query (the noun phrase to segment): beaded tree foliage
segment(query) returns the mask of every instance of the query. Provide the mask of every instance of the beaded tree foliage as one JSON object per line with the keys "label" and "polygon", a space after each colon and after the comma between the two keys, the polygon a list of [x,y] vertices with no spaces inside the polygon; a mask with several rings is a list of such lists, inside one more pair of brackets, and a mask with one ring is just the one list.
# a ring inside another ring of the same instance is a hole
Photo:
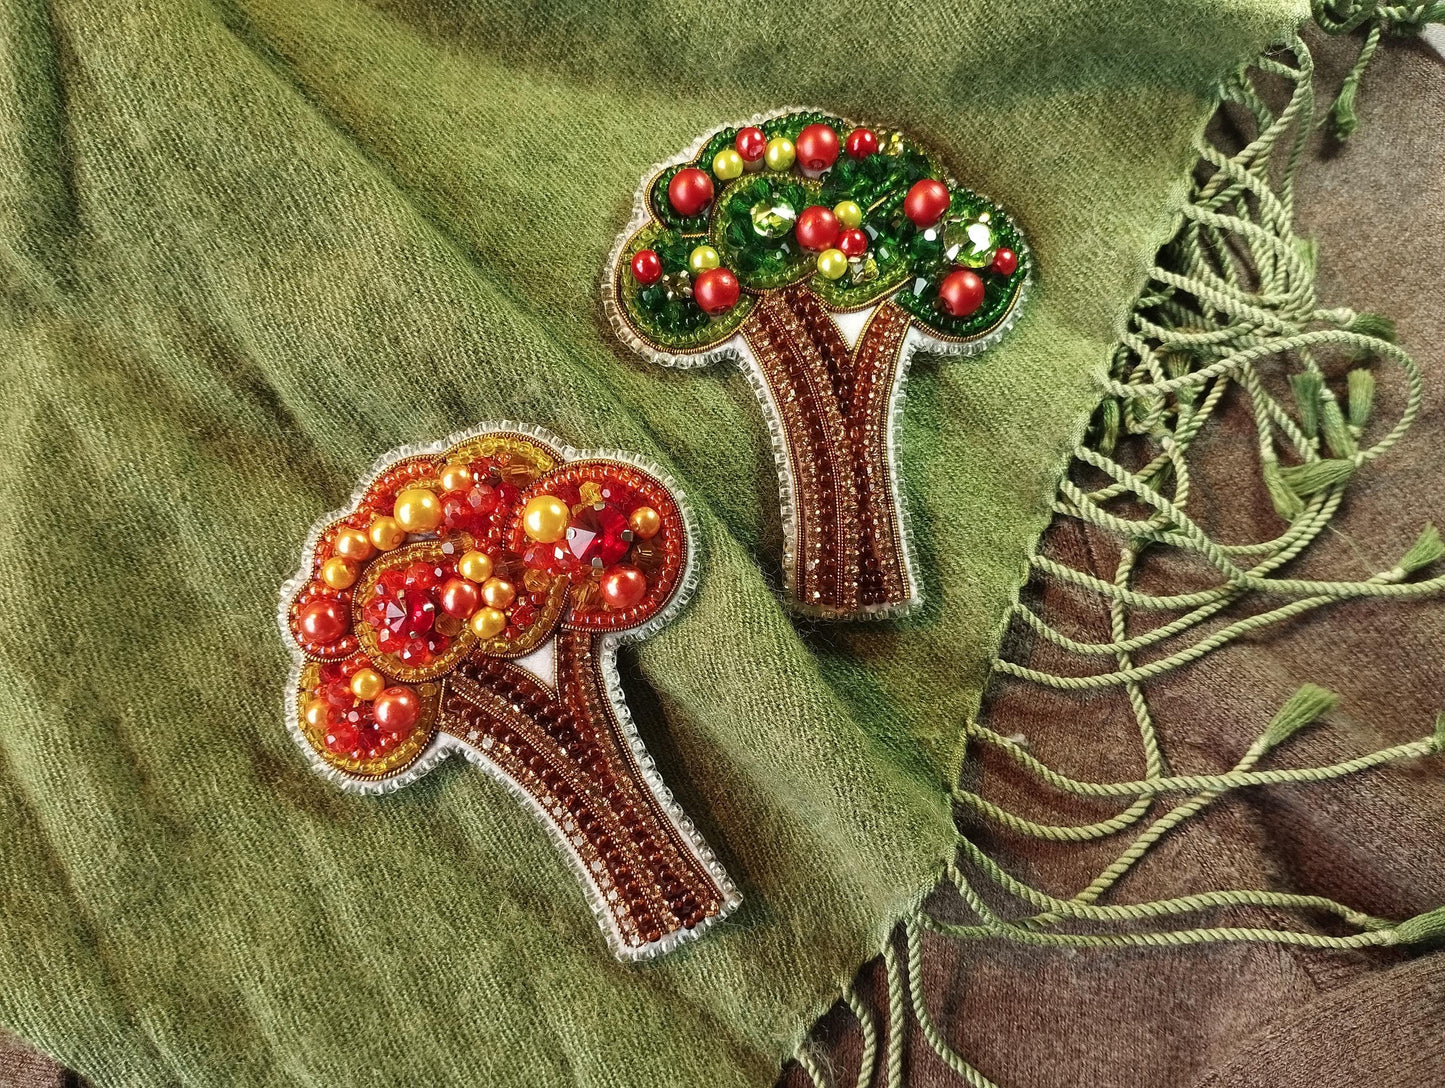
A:
{"label": "beaded tree foliage", "polygon": [[313,532],[298,575],[283,589],[281,622],[296,659],[288,699],[290,729],[317,769],[341,787],[376,794],[406,786],[454,750],[478,763],[509,787],[543,822],[578,874],[609,943],[620,958],[638,960],[667,950],[727,914],[739,900],[726,875],[660,780],[632,725],[613,662],[619,640],[645,637],[680,609],[695,582],[693,533],[683,500],[666,478],[628,455],[573,452],[539,429],[502,424],[385,458],[348,507],[321,520]]}
{"label": "beaded tree foliage", "polygon": [[1030,256],[1018,228],[997,205],[953,180],[939,160],[904,134],[860,126],[820,112],[793,110],[712,131],[687,152],[648,174],[637,196],[635,214],[614,250],[604,288],[613,325],[624,342],[664,365],[695,366],[728,356],[743,362],[768,418],[780,471],[785,539],[784,570],[795,607],[821,617],[905,611],[920,598],[911,558],[894,446],[908,360],[917,349],[971,355],[995,343],[1012,326],[1030,281]]}

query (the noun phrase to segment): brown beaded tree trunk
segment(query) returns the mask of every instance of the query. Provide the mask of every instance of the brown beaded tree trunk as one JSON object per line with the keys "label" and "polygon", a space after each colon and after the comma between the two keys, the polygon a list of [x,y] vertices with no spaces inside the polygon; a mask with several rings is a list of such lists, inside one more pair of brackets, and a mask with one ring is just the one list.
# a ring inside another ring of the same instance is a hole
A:
{"label": "brown beaded tree trunk", "polygon": [[896,611],[915,599],[906,557],[898,498],[894,493],[888,438],[890,405],[911,318],[901,309],[885,301],[871,316],[855,348],[850,349],[827,309],[804,284],[763,294],[742,331],[782,427],[793,494],[792,554],[788,564],[794,599],[803,610],[823,614]]}
{"label": "brown beaded tree trunk", "polygon": [[529,796],[569,851],[577,858],[625,946],[636,949],[681,930],[690,930],[724,909],[726,896],[707,867],[694,855],[647,782],[643,767],[614,711],[602,672],[601,634],[561,629],[555,636],[556,691],[552,690],[530,671],[504,658],[474,655],[448,677],[438,726],[479,752]]}

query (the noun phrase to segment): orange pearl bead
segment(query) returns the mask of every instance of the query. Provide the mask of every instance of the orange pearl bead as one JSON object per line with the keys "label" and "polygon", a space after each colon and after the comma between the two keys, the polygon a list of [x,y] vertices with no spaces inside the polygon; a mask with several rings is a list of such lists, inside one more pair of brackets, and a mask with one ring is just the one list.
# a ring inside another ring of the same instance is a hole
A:
{"label": "orange pearl bead", "polygon": [[380,516],[373,520],[369,529],[369,540],[378,549],[382,551],[390,551],[401,545],[406,537],[406,531],[395,518],[388,516]]}
{"label": "orange pearl bead", "polygon": [[449,462],[442,470],[438,477],[438,481],[443,491],[450,492],[467,491],[473,486],[475,479],[469,465],[461,462]]}
{"label": "orange pearl bead", "polygon": [[436,529],[443,517],[441,502],[435,492],[425,488],[408,488],[398,493],[394,506],[393,515],[398,523],[409,533],[426,533]]}
{"label": "orange pearl bead", "polygon": [[494,566],[492,559],[485,553],[475,549],[467,552],[459,559],[457,566],[458,573],[463,577],[475,583],[483,583],[492,577]]}
{"label": "orange pearl bead", "polygon": [[512,583],[502,578],[494,577],[487,580],[482,586],[482,596],[487,605],[495,609],[504,609],[513,602],[516,596],[516,590]]}
{"label": "orange pearl bead", "polygon": [[647,582],[645,576],[636,568],[625,565],[616,567],[605,575],[601,583],[601,591],[604,602],[608,608],[619,611],[628,609],[640,603],[647,591]]}
{"label": "orange pearl bead", "polygon": [[374,554],[375,548],[365,533],[353,528],[346,528],[337,532],[333,542],[333,550],[335,554],[358,563],[366,561]]}
{"label": "orange pearl bead", "polygon": [[382,730],[395,734],[403,734],[413,729],[421,717],[421,697],[411,688],[401,684],[387,689],[375,698],[372,707],[373,718]]}
{"label": "orange pearl bead", "polygon": [[474,635],[480,639],[490,639],[496,637],[505,629],[507,621],[505,614],[496,608],[484,607],[475,612],[471,618],[469,626]]}
{"label": "orange pearl bead", "polygon": [[374,700],[385,689],[385,680],[380,673],[373,669],[364,668],[357,671],[351,678],[350,687],[353,694],[359,699],[366,701]]}
{"label": "orange pearl bead", "polygon": [[644,506],[634,509],[629,517],[629,527],[638,538],[646,540],[653,538],[661,529],[661,517],[656,509]]}
{"label": "orange pearl bead", "polygon": [[345,609],[338,601],[328,598],[323,598],[310,603],[301,610],[298,618],[301,633],[306,640],[316,645],[328,645],[337,641],[347,632],[348,620]]}
{"label": "orange pearl bead", "polygon": [[530,539],[544,544],[555,543],[565,535],[570,521],[570,507],[556,496],[544,494],[535,497],[526,504],[523,513],[523,530]]}
{"label": "orange pearl bead", "polygon": [[464,578],[449,578],[443,583],[440,593],[440,604],[445,613],[459,619],[465,619],[471,616],[479,604],[481,593],[477,584]]}
{"label": "orange pearl bead", "polygon": [[306,723],[314,728],[322,728],[329,724],[328,719],[329,706],[323,699],[313,699],[306,706],[304,715]]}
{"label": "orange pearl bead", "polygon": [[339,590],[349,588],[356,580],[358,572],[356,565],[344,558],[333,556],[322,564],[320,575],[323,582],[332,588]]}

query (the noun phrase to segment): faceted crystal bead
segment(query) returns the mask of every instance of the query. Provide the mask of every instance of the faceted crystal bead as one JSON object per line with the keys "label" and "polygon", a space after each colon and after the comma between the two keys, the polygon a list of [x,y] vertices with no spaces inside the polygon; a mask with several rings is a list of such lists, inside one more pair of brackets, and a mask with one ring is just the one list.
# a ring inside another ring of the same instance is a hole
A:
{"label": "faceted crystal bead", "polygon": [[878,278],[877,260],[870,254],[862,257],[849,259],[849,282],[856,285],[870,283]]}
{"label": "faceted crystal bead", "polygon": [[783,237],[793,229],[797,216],[797,211],[784,201],[765,199],[754,204],[751,209],[751,216],[755,232],[761,237],[773,239]]}
{"label": "faceted crystal bead", "polygon": [[989,213],[981,212],[974,218],[950,221],[945,228],[944,234],[945,252],[949,260],[958,265],[971,268],[982,268],[991,263],[996,245],[996,240],[991,226]]}
{"label": "faceted crystal bead", "polygon": [[628,526],[627,518],[620,508],[606,502],[600,502],[575,513],[567,531],[566,541],[568,549],[575,558],[584,565],[607,567],[618,561],[626,554],[634,535]]}

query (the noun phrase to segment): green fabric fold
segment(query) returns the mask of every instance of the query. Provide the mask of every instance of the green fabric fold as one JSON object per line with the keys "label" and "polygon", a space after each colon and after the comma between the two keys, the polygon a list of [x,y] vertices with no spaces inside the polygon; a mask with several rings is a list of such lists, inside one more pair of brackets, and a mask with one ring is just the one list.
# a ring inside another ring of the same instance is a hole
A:
{"label": "green fabric fold", "polygon": [[[1170,222],[1218,76],[1249,59],[1305,10],[1272,0],[953,3],[886,12],[838,2],[581,6],[334,0],[4,2],[0,57],[0,357],[3,361],[0,689],[0,1020],[101,1084],[760,1085],[952,853],[948,793],[1005,610],[1048,513],[1055,477],[1097,397],[1091,381]],[[282,726],[287,655],[275,628],[276,596],[316,515],[339,505],[375,457],[399,445],[504,417],[538,423],[579,446],[632,449],[673,472],[697,510],[704,548],[701,591],[679,620],[622,658],[629,701],[665,779],[744,892],[742,910],[703,941],[641,967],[614,962],[568,870],[539,826],[494,783],[457,762],[385,800],[344,796],[310,773]],[[909,386],[901,455],[927,605],[904,622],[818,625],[791,620],[776,595],[781,536],[769,439],[741,374],[664,372],[612,342],[596,288],[642,172],[716,124],[789,103],[905,126],[945,151],[963,182],[1003,203],[1028,234],[1040,271],[1029,313],[1005,344],[976,361],[917,362]]]}

